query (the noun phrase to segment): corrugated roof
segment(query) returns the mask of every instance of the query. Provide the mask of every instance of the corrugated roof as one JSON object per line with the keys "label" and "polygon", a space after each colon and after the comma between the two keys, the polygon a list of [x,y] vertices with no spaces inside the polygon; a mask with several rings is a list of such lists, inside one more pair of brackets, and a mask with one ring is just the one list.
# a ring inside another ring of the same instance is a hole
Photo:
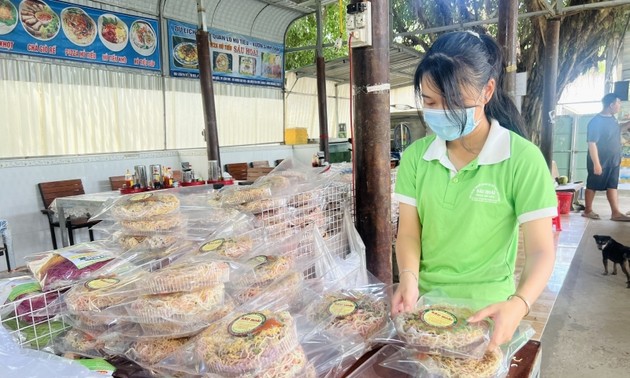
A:
{"label": "corrugated roof", "polygon": [[[286,30],[294,20],[308,14],[315,12],[318,1],[314,0],[203,0],[206,13],[207,26],[229,32],[241,34],[278,43],[283,43]],[[126,13],[136,13],[157,17],[162,10],[162,17],[195,24],[198,24],[197,0],[67,0],[67,2]],[[321,0],[322,6],[336,1],[334,0]]]}
{"label": "corrugated roof", "polygon": [[[390,47],[390,84],[391,88],[397,88],[412,85],[415,70],[422,56],[420,52],[398,44],[393,43]],[[333,81],[339,83],[347,83],[349,80],[349,62],[348,58],[340,58],[338,59],[326,62],[326,80]],[[298,77],[316,77],[316,65],[309,65],[298,69],[292,70]]]}

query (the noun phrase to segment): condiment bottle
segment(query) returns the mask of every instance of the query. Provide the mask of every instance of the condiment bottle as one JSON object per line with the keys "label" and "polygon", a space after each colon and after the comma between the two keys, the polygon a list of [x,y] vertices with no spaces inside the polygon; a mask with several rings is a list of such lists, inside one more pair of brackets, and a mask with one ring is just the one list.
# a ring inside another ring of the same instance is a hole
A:
{"label": "condiment bottle", "polygon": [[133,177],[131,174],[129,169],[127,169],[125,176],[125,184],[126,188],[132,188],[134,183]]}

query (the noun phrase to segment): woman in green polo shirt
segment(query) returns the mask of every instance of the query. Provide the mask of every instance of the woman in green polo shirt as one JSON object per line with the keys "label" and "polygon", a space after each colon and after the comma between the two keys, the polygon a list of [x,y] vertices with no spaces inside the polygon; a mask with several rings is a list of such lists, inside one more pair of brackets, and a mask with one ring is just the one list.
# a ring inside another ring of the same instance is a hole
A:
{"label": "woman in green polo shirt", "polygon": [[[501,87],[504,65],[500,48],[491,37],[470,32],[454,32],[440,36],[428,51],[416,70],[414,81],[417,95],[422,104],[423,118],[434,134],[417,141],[404,152],[397,176],[396,193],[400,203],[399,227],[396,247],[400,284],[392,300],[392,314],[412,310],[420,295],[438,289],[453,298],[470,298],[489,304],[468,321],[477,321],[489,316],[495,323],[490,348],[510,340],[520,321],[545,287],[553,268],[555,256],[551,219],[557,214],[557,200],[548,167],[538,147],[523,138],[523,122],[516,108]],[[523,231],[526,261],[524,270],[516,286],[514,274],[520,225]]]}

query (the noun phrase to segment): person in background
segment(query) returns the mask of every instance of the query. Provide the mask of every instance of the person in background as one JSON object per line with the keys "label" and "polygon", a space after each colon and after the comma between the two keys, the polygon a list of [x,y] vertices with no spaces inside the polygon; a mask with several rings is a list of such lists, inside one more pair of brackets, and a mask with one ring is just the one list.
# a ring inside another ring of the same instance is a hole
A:
{"label": "person in background", "polygon": [[[495,324],[489,347],[493,348],[510,340],[520,322],[544,289],[553,269],[555,254],[551,220],[557,213],[557,199],[548,167],[539,148],[521,136],[523,122],[516,108],[502,88],[504,66],[501,49],[491,37],[470,32],[451,32],[438,38],[417,67],[414,80],[416,93],[426,123],[434,133],[413,143],[404,153],[398,171],[395,192],[400,203],[400,216],[396,250],[399,273],[399,285],[392,299],[392,316],[413,310],[420,295],[438,289],[450,297],[475,299],[488,305],[467,320],[475,322],[490,316]],[[523,230],[526,262],[517,287],[514,275],[520,225]]]}
{"label": "person in background", "polygon": [[[621,99],[614,93],[608,93],[602,99],[603,110],[589,122],[587,129],[587,141],[588,145],[587,164],[587,180],[585,194],[585,206],[582,216],[592,219],[600,219],[600,215],[594,212],[592,206],[596,191],[605,191],[611,210],[611,220],[625,222],[630,221],[630,212],[624,215],[618,206],[618,186],[622,153],[621,136],[621,128],[614,115],[619,112],[621,105]],[[630,120],[621,126],[625,128],[630,127]]]}

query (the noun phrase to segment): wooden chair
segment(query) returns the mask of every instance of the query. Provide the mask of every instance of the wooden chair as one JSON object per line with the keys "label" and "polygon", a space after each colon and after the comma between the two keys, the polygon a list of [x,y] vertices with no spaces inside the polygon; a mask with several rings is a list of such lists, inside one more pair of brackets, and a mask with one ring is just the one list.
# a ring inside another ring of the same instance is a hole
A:
{"label": "wooden chair", "polygon": [[[56,239],[55,228],[60,226],[59,222],[54,215],[54,212],[48,208],[55,198],[85,194],[81,179],[73,179],[60,181],[39,183],[38,187],[43,202],[44,208],[41,212],[48,217],[53,249],[57,249],[57,243]],[[89,221],[90,214],[79,217],[67,217],[64,222],[68,231],[70,244],[74,245],[74,230],[81,228],[90,228],[100,221]],[[89,230],[90,241],[94,240],[93,230]]]}
{"label": "wooden chair", "polygon": [[269,167],[269,162],[267,161],[254,161],[250,163],[250,167],[252,168],[265,167]]}
{"label": "wooden chair", "polygon": [[121,189],[125,184],[125,176],[111,176],[110,175],[109,180],[112,192],[113,191]]}
{"label": "wooden chair", "polygon": [[234,163],[230,164],[226,164],[225,167],[226,172],[227,172],[236,180],[247,180],[247,176],[248,164],[246,163]]}
{"label": "wooden chair", "polygon": [[267,175],[267,174],[273,170],[273,168],[271,167],[256,167],[254,168],[248,168],[247,173],[247,181],[254,181],[260,177]]}

